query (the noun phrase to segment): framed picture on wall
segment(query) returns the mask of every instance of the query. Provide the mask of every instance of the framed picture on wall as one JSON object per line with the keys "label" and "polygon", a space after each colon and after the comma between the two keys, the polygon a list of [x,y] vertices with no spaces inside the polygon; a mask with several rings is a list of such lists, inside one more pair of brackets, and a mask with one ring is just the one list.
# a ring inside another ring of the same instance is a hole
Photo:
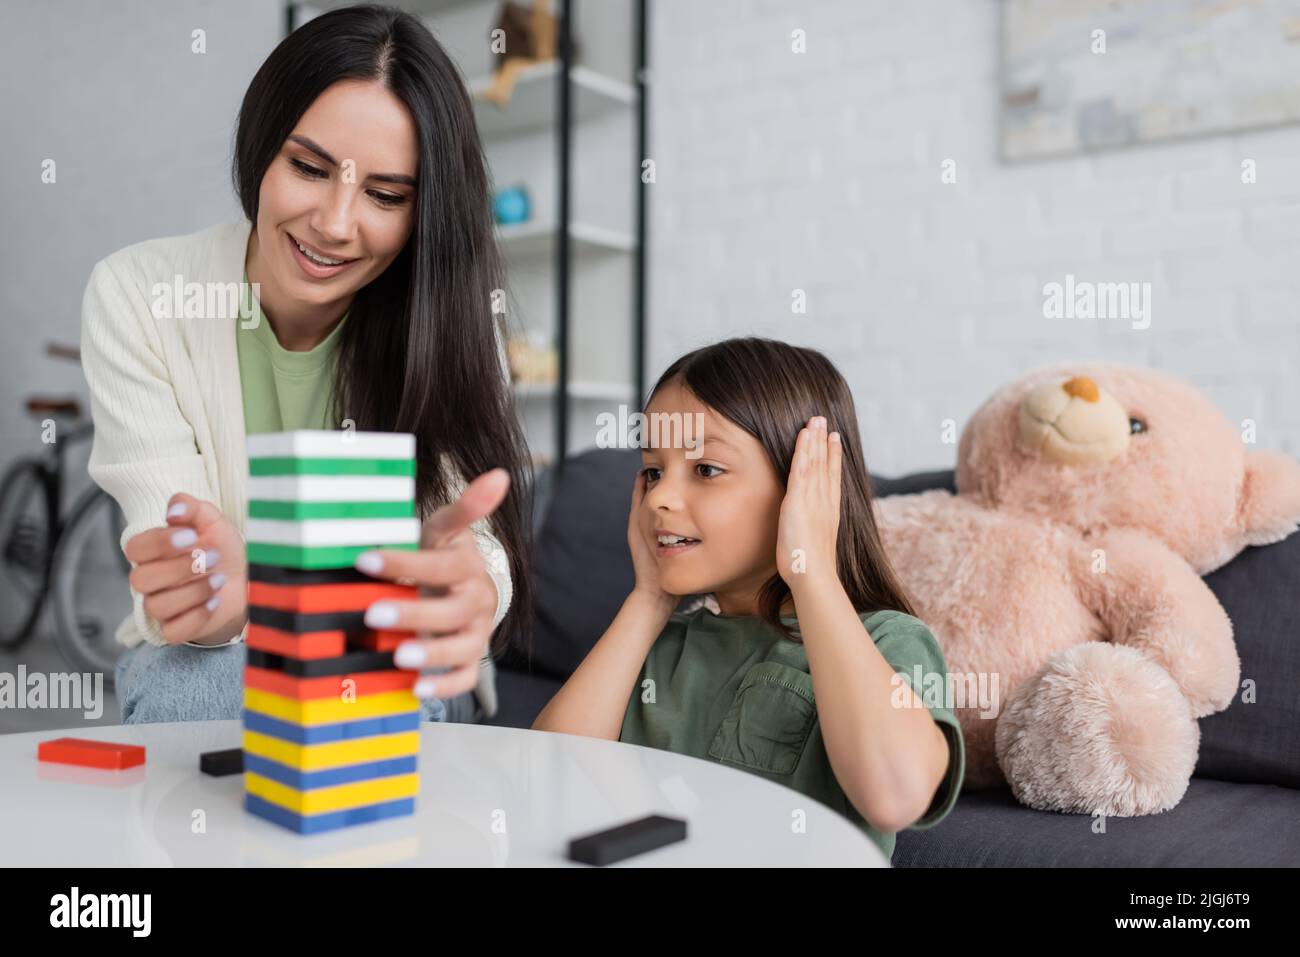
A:
{"label": "framed picture on wall", "polygon": [[1300,0],[1003,0],[1001,28],[1001,144],[1003,159],[1016,160],[1105,149],[1300,121]]}

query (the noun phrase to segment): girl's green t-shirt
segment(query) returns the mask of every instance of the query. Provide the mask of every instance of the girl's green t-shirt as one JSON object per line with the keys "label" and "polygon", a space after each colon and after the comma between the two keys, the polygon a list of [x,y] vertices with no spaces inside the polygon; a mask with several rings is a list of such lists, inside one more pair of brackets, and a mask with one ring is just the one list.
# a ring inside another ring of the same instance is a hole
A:
{"label": "girl's green t-shirt", "polygon": [[309,351],[289,351],[282,346],[252,293],[245,273],[243,287],[246,291],[245,312],[250,318],[237,320],[236,338],[246,434],[287,431],[299,429],[335,429],[339,426],[330,415],[330,404],[339,343],[347,314],[340,320],[323,341]]}
{"label": "girl's green t-shirt", "polygon": [[[619,741],[667,750],[740,768],[801,792],[848,817],[891,858],[896,834],[874,829],[848,800],[836,779],[824,745],[805,646],[790,640],[757,617],[715,615],[704,607],[688,614],[674,614],[648,654],[626,710]],[[926,701],[922,689],[940,679],[946,687],[947,668],[938,642],[923,621],[897,610],[860,614],[860,620],[881,654],[918,694],[949,742],[949,768],[926,814],[908,829],[926,829],[943,821],[956,802],[964,775],[965,757],[963,732],[952,710]],[[913,683],[919,665],[923,687]],[[796,617],[782,619],[797,627]]]}

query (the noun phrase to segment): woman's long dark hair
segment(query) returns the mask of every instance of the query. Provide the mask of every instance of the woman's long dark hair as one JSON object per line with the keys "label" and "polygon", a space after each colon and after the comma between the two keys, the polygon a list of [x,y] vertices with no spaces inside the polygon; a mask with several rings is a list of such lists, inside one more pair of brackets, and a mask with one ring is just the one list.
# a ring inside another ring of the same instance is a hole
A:
{"label": "woman's long dark hair", "polygon": [[245,215],[256,225],[261,179],[303,113],[332,84],[350,78],[378,82],[404,104],[414,121],[419,149],[418,186],[414,196],[414,227],[408,242],[386,271],[355,294],[339,347],[333,409],[335,420],[353,419],[357,429],[414,433],[417,446],[417,509],[422,519],[450,498],[452,491],[442,463],[454,465],[466,482],[498,465],[511,472],[510,494],[491,518],[492,528],[508,553],[513,589],[511,607],[491,646],[497,656],[530,629],[533,595],[529,566],[531,465],[502,362],[492,304],[493,290],[504,289],[504,272],[493,231],[490,182],[470,100],[458,70],[429,31],[415,16],[373,4],[340,9],[312,19],[281,41],[254,76],[240,109],[233,170],[234,183]]}
{"label": "woman's long dark hair", "polygon": [[[886,556],[873,515],[871,490],[851,390],[832,362],[820,352],[764,338],[732,338],[691,352],[674,361],[663,373],[650,393],[646,407],[657,391],[676,379],[708,408],[758,439],[784,486],[788,482],[790,466],[800,429],[815,415],[826,416],[828,431],[839,431],[843,446],[840,517],[837,539],[837,573],[853,606],[859,613],[893,609],[915,615],[914,608]],[[778,573],[762,586],[758,600],[760,617],[792,640],[801,640],[781,619],[780,609],[790,595],[790,588]]]}

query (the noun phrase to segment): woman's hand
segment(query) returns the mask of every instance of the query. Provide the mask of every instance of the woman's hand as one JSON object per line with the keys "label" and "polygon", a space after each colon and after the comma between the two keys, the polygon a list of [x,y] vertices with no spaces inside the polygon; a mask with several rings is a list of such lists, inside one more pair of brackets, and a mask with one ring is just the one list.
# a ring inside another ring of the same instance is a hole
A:
{"label": "woman's hand", "polygon": [[419,551],[371,550],[358,557],[355,567],[372,576],[420,586],[421,598],[407,601],[383,601],[372,604],[365,615],[366,626],[379,629],[415,631],[418,635],[398,646],[393,660],[400,669],[442,668],[446,673],[422,676],[413,687],[417,696],[450,698],[477,687],[481,660],[488,649],[499,596],[476,545],[470,524],[493,513],[507,494],[510,481],[508,471],[497,468],[478,477],[466,487],[456,502],[441,507],[423,523]]}
{"label": "woman's hand", "polygon": [[792,460],[786,493],[780,511],[776,560],[779,574],[792,589],[810,579],[832,578],[838,581],[836,546],[839,522],[842,449],[838,433],[827,434],[826,418],[818,416],[809,420],[808,426],[800,431]]}
{"label": "woman's hand", "polygon": [[130,538],[123,552],[136,566],[129,575],[130,587],[144,595],[143,610],[159,622],[162,635],[169,644],[180,644],[190,641],[219,644],[240,633],[247,619],[247,568],[245,542],[236,527],[214,504],[180,492],[169,499],[165,527],[146,530]]}
{"label": "woman's hand", "polygon": [[639,471],[634,483],[627,532],[627,538],[635,573],[634,594],[643,594],[658,603],[670,602],[675,605],[680,596],[671,596],[663,590],[660,584],[658,566],[650,540],[654,537],[650,517],[644,513],[643,505],[646,491],[646,477],[644,471]]}

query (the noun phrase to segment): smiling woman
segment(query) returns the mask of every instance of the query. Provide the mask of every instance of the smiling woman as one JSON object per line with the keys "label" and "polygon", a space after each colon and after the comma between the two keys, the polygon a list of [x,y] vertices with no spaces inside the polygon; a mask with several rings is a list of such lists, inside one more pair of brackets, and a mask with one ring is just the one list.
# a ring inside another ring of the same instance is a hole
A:
{"label": "smiling woman", "polygon": [[[526,566],[530,481],[529,460],[510,395],[501,331],[491,309],[493,291],[504,286],[490,211],[490,184],[471,104],[455,66],[420,20],[391,8],[359,5],[315,17],[282,41],[252,78],[239,113],[232,178],[244,217],[189,235],[149,240],[117,251],[95,265],[83,300],[82,352],[96,426],[89,473],[122,507],[128,521],[121,543],[132,564],[133,613],[117,630],[129,649],[116,670],[123,722],[234,718],[240,713],[247,574],[244,540],[248,470],[245,441],[248,434],[309,428],[407,432],[416,435],[415,502],[426,531],[418,553],[371,553],[363,570],[377,577],[412,579],[436,596],[374,606],[372,626],[413,633],[396,654],[397,666],[442,670],[416,687],[428,694],[427,715],[472,717],[475,696],[485,714],[495,710],[491,655],[522,635],[532,603]],[[162,317],[149,308],[149,289],[180,276],[188,287],[247,283],[240,312]]]}

